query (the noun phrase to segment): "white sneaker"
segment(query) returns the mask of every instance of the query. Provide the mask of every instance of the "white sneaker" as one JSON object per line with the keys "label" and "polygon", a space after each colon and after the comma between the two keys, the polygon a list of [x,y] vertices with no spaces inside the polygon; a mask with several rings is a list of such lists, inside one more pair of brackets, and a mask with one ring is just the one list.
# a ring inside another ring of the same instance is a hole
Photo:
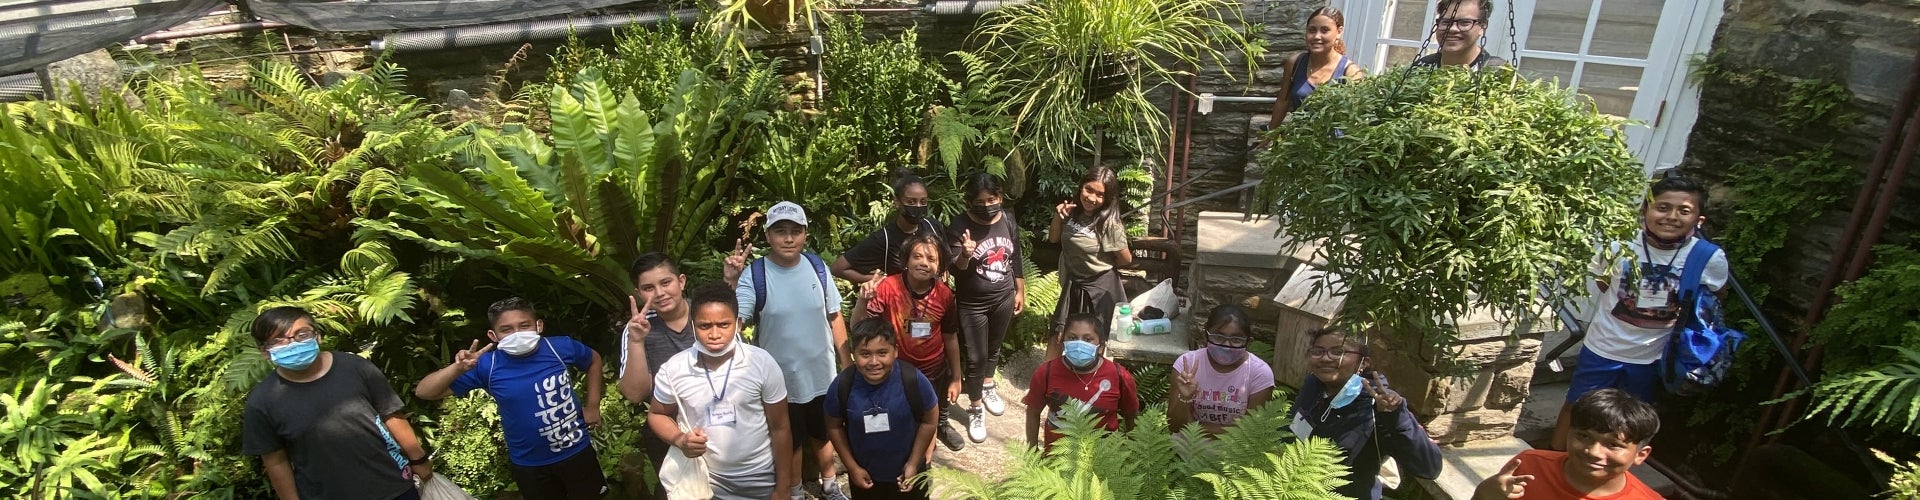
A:
{"label": "white sneaker", "polygon": [[802,485],[796,484],[790,488],[790,500],[810,500]]}
{"label": "white sneaker", "polygon": [[850,500],[848,496],[843,492],[837,479],[822,479],[822,491],[820,498],[824,500]]}
{"label": "white sneaker", "polygon": [[1005,410],[1004,403],[997,391],[997,384],[990,379],[983,385],[982,394],[982,399],[985,407],[988,412],[996,416],[1003,415]]}
{"label": "white sneaker", "polygon": [[985,421],[985,415],[983,409],[978,407],[973,407],[968,410],[968,429],[969,439],[975,443],[983,443],[987,438],[987,431]]}

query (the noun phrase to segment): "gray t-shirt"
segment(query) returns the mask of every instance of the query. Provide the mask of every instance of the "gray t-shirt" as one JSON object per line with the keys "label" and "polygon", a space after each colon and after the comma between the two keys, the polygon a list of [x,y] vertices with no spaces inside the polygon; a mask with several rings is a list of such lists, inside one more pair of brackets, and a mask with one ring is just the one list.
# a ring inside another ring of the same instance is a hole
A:
{"label": "gray t-shirt", "polygon": [[[643,341],[650,375],[657,375],[663,363],[679,352],[694,346],[697,340],[694,336],[693,322],[689,318],[683,330],[675,331],[657,313],[649,312],[648,319],[650,325],[649,334]],[[623,322],[615,332],[617,337],[621,339],[620,373],[624,373],[630,354],[630,343],[625,341],[625,326]]]}
{"label": "gray t-shirt", "polygon": [[742,324],[756,323],[756,344],[770,353],[781,368],[789,401],[795,403],[807,403],[825,394],[837,371],[829,317],[840,312],[841,297],[837,289],[831,285],[824,287],[811,264],[803,257],[796,266],[785,267],[768,260],[765,264],[767,305],[760,308],[757,324],[754,315],[756,296],[750,274],[743,273],[735,289]]}
{"label": "gray t-shirt", "polygon": [[302,499],[392,499],[415,488],[390,456],[380,429],[382,417],[400,411],[402,403],[381,372],[366,359],[346,352],[332,352],[332,366],[318,380],[302,383],[290,382],[273,373],[254,387],[247,397],[243,414],[242,453],[257,456],[285,449],[294,473],[296,489]]}

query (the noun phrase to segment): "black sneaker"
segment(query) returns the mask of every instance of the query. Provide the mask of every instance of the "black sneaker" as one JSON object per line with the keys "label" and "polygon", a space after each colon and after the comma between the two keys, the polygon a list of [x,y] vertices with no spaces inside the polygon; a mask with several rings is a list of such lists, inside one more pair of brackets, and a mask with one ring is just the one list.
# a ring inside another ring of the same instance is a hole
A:
{"label": "black sneaker", "polygon": [[957,452],[963,450],[966,445],[966,439],[952,425],[950,419],[942,418],[937,429],[938,440],[952,451]]}

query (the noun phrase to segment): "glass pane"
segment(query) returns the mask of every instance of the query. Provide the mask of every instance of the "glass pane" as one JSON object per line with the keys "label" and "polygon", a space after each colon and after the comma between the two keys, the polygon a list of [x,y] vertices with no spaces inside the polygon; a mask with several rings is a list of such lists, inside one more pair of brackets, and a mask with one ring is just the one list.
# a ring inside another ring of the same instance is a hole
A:
{"label": "glass pane", "polygon": [[1429,0],[1391,0],[1393,15],[1389,32],[1389,38],[1405,40],[1423,40],[1428,36],[1431,20]]}
{"label": "glass pane", "polygon": [[1587,63],[1581,75],[1580,92],[1592,98],[1600,113],[1623,117],[1628,117],[1638,92],[1643,69],[1634,67]]}
{"label": "glass pane", "polygon": [[1564,88],[1572,86],[1572,77],[1576,64],[1572,61],[1543,58],[1545,57],[1528,57],[1520,67],[1521,74],[1529,78],[1557,82],[1558,86]]}
{"label": "glass pane", "polygon": [[1531,22],[1526,44],[1526,49],[1578,54],[1593,0],[1539,0]]}
{"label": "glass pane", "polygon": [[[1418,52],[1418,48],[1397,46],[1387,46],[1386,68],[1390,68],[1406,66],[1410,65]],[[1430,52],[1435,49],[1429,49]]]}
{"label": "glass pane", "polygon": [[1589,54],[1638,59],[1647,59],[1650,48],[1665,0],[1603,0],[1592,41],[1589,48]]}

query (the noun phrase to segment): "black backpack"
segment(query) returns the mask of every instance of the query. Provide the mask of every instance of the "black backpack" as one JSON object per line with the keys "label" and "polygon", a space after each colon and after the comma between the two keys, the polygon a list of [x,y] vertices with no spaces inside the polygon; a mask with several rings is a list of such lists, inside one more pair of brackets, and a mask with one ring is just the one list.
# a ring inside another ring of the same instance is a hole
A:
{"label": "black backpack", "polygon": [[[902,362],[896,360],[893,367],[897,377],[899,377],[905,390],[907,401],[911,409],[910,413],[916,424],[921,423],[921,408],[925,407],[925,395],[921,393],[919,385],[917,381],[909,381],[904,378],[905,371],[902,367]],[[850,394],[854,378],[861,376],[855,367],[850,367],[840,372],[836,386],[838,398],[841,404],[847,407],[850,403]],[[844,409],[846,414],[850,416],[855,414],[854,410],[849,407]],[[911,372],[919,374],[917,367]]]}

